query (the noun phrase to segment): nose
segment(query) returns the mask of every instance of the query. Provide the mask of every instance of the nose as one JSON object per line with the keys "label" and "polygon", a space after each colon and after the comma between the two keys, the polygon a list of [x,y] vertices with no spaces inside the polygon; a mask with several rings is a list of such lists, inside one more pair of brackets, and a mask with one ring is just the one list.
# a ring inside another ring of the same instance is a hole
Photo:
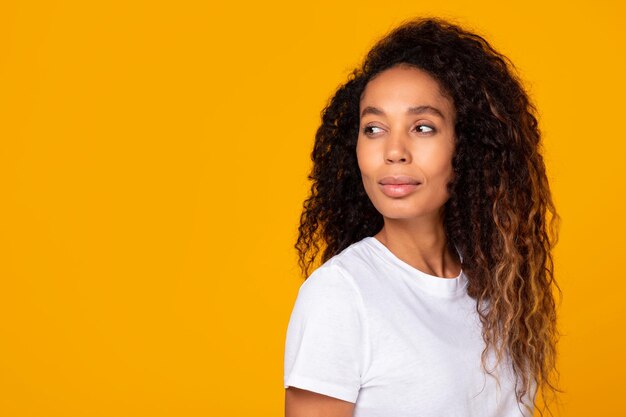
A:
{"label": "nose", "polygon": [[411,157],[410,152],[407,146],[408,145],[407,140],[408,140],[407,135],[400,133],[388,135],[388,140],[385,149],[385,153],[384,157],[386,163],[390,164],[397,163],[411,163]]}

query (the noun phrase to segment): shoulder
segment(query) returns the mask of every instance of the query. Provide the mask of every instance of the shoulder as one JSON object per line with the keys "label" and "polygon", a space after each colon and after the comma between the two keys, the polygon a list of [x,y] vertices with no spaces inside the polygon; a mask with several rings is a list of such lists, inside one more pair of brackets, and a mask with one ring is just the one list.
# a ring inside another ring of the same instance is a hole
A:
{"label": "shoulder", "polygon": [[338,266],[347,274],[355,275],[356,271],[361,271],[365,268],[373,269],[377,269],[385,264],[384,255],[380,250],[379,246],[376,239],[372,237],[367,237],[350,245],[343,250],[328,261],[329,264],[333,264]]}
{"label": "shoulder", "polygon": [[367,260],[372,255],[367,253],[368,249],[366,238],[349,246],[339,253],[328,260],[311,273],[301,285],[295,303],[295,314],[320,317],[325,316],[332,317],[343,316],[344,320],[350,317],[359,316],[358,322],[364,319],[365,313],[364,293],[368,293],[366,281],[371,274],[365,272]]}
{"label": "shoulder", "polygon": [[370,242],[368,237],[352,244],[317,268],[305,281],[301,287],[301,291],[310,292],[327,293],[325,292],[342,293],[345,295],[353,295],[359,293],[360,279],[366,270],[371,268],[377,257],[373,252]]}
{"label": "shoulder", "polygon": [[316,269],[301,285],[298,294],[298,302],[303,305],[314,304],[318,306],[333,304],[336,302],[341,302],[337,305],[344,305],[348,301],[359,297],[359,292],[353,278],[344,268],[341,263],[331,259]]}

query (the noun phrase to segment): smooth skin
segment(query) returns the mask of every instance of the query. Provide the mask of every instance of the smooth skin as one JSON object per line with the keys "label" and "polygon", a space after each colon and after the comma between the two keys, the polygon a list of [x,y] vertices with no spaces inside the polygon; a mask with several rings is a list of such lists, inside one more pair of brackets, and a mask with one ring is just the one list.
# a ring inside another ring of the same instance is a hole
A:
{"label": "smooth skin", "polygon": [[[428,274],[444,278],[452,278],[460,275],[461,267],[457,254],[448,251],[443,222],[442,209],[449,196],[446,185],[453,178],[452,161],[455,143],[454,132],[455,110],[452,101],[443,94],[436,80],[422,70],[405,65],[397,65],[380,73],[367,84],[360,101],[360,127],[356,152],[365,190],[373,204],[383,217],[385,226],[374,236],[399,258],[410,265]],[[336,398],[293,387],[286,389],[285,406],[286,417],[348,417],[353,415],[354,404]],[[418,181],[419,185],[412,191],[403,196],[389,196],[385,192],[380,180],[392,176],[407,176]]]}
{"label": "smooth skin", "polygon": [[[457,254],[448,252],[443,220],[443,206],[449,198],[447,184],[453,179],[452,158],[455,147],[455,109],[451,100],[443,94],[437,81],[424,71],[407,65],[398,65],[383,72],[368,83],[360,103],[360,129],[356,152],[365,190],[373,204],[383,217],[385,226],[374,236],[399,258],[414,267],[428,274],[445,278],[458,277],[461,269]],[[380,182],[384,177],[402,175],[417,179],[421,183],[414,192],[402,197],[390,197],[383,193]]]}
{"label": "smooth skin", "polygon": [[293,387],[286,388],[285,405],[285,417],[352,417],[354,409],[354,403],[349,402],[332,397]]}

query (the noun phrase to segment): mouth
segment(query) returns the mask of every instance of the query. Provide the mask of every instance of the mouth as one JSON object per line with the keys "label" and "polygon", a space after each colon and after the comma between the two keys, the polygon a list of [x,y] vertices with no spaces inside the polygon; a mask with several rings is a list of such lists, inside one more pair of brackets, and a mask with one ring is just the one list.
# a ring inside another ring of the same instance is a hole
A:
{"label": "mouth", "polygon": [[379,183],[382,192],[387,196],[393,198],[401,198],[413,193],[421,184],[417,179],[407,176],[389,176],[381,179]]}
{"label": "mouth", "polygon": [[422,184],[418,180],[412,177],[406,176],[389,176],[382,178],[379,182],[379,184],[384,186],[387,185],[417,185]]}

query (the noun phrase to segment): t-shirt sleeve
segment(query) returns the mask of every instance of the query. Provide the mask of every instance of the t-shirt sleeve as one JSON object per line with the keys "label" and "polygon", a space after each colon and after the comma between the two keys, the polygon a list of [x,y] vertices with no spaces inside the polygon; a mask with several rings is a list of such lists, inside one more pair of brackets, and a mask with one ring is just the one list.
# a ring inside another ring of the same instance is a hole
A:
{"label": "t-shirt sleeve", "polygon": [[300,287],[287,329],[284,362],[284,387],[293,386],[355,403],[360,388],[366,350],[366,325],[362,300],[355,283],[339,266],[326,264],[316,270]]}

